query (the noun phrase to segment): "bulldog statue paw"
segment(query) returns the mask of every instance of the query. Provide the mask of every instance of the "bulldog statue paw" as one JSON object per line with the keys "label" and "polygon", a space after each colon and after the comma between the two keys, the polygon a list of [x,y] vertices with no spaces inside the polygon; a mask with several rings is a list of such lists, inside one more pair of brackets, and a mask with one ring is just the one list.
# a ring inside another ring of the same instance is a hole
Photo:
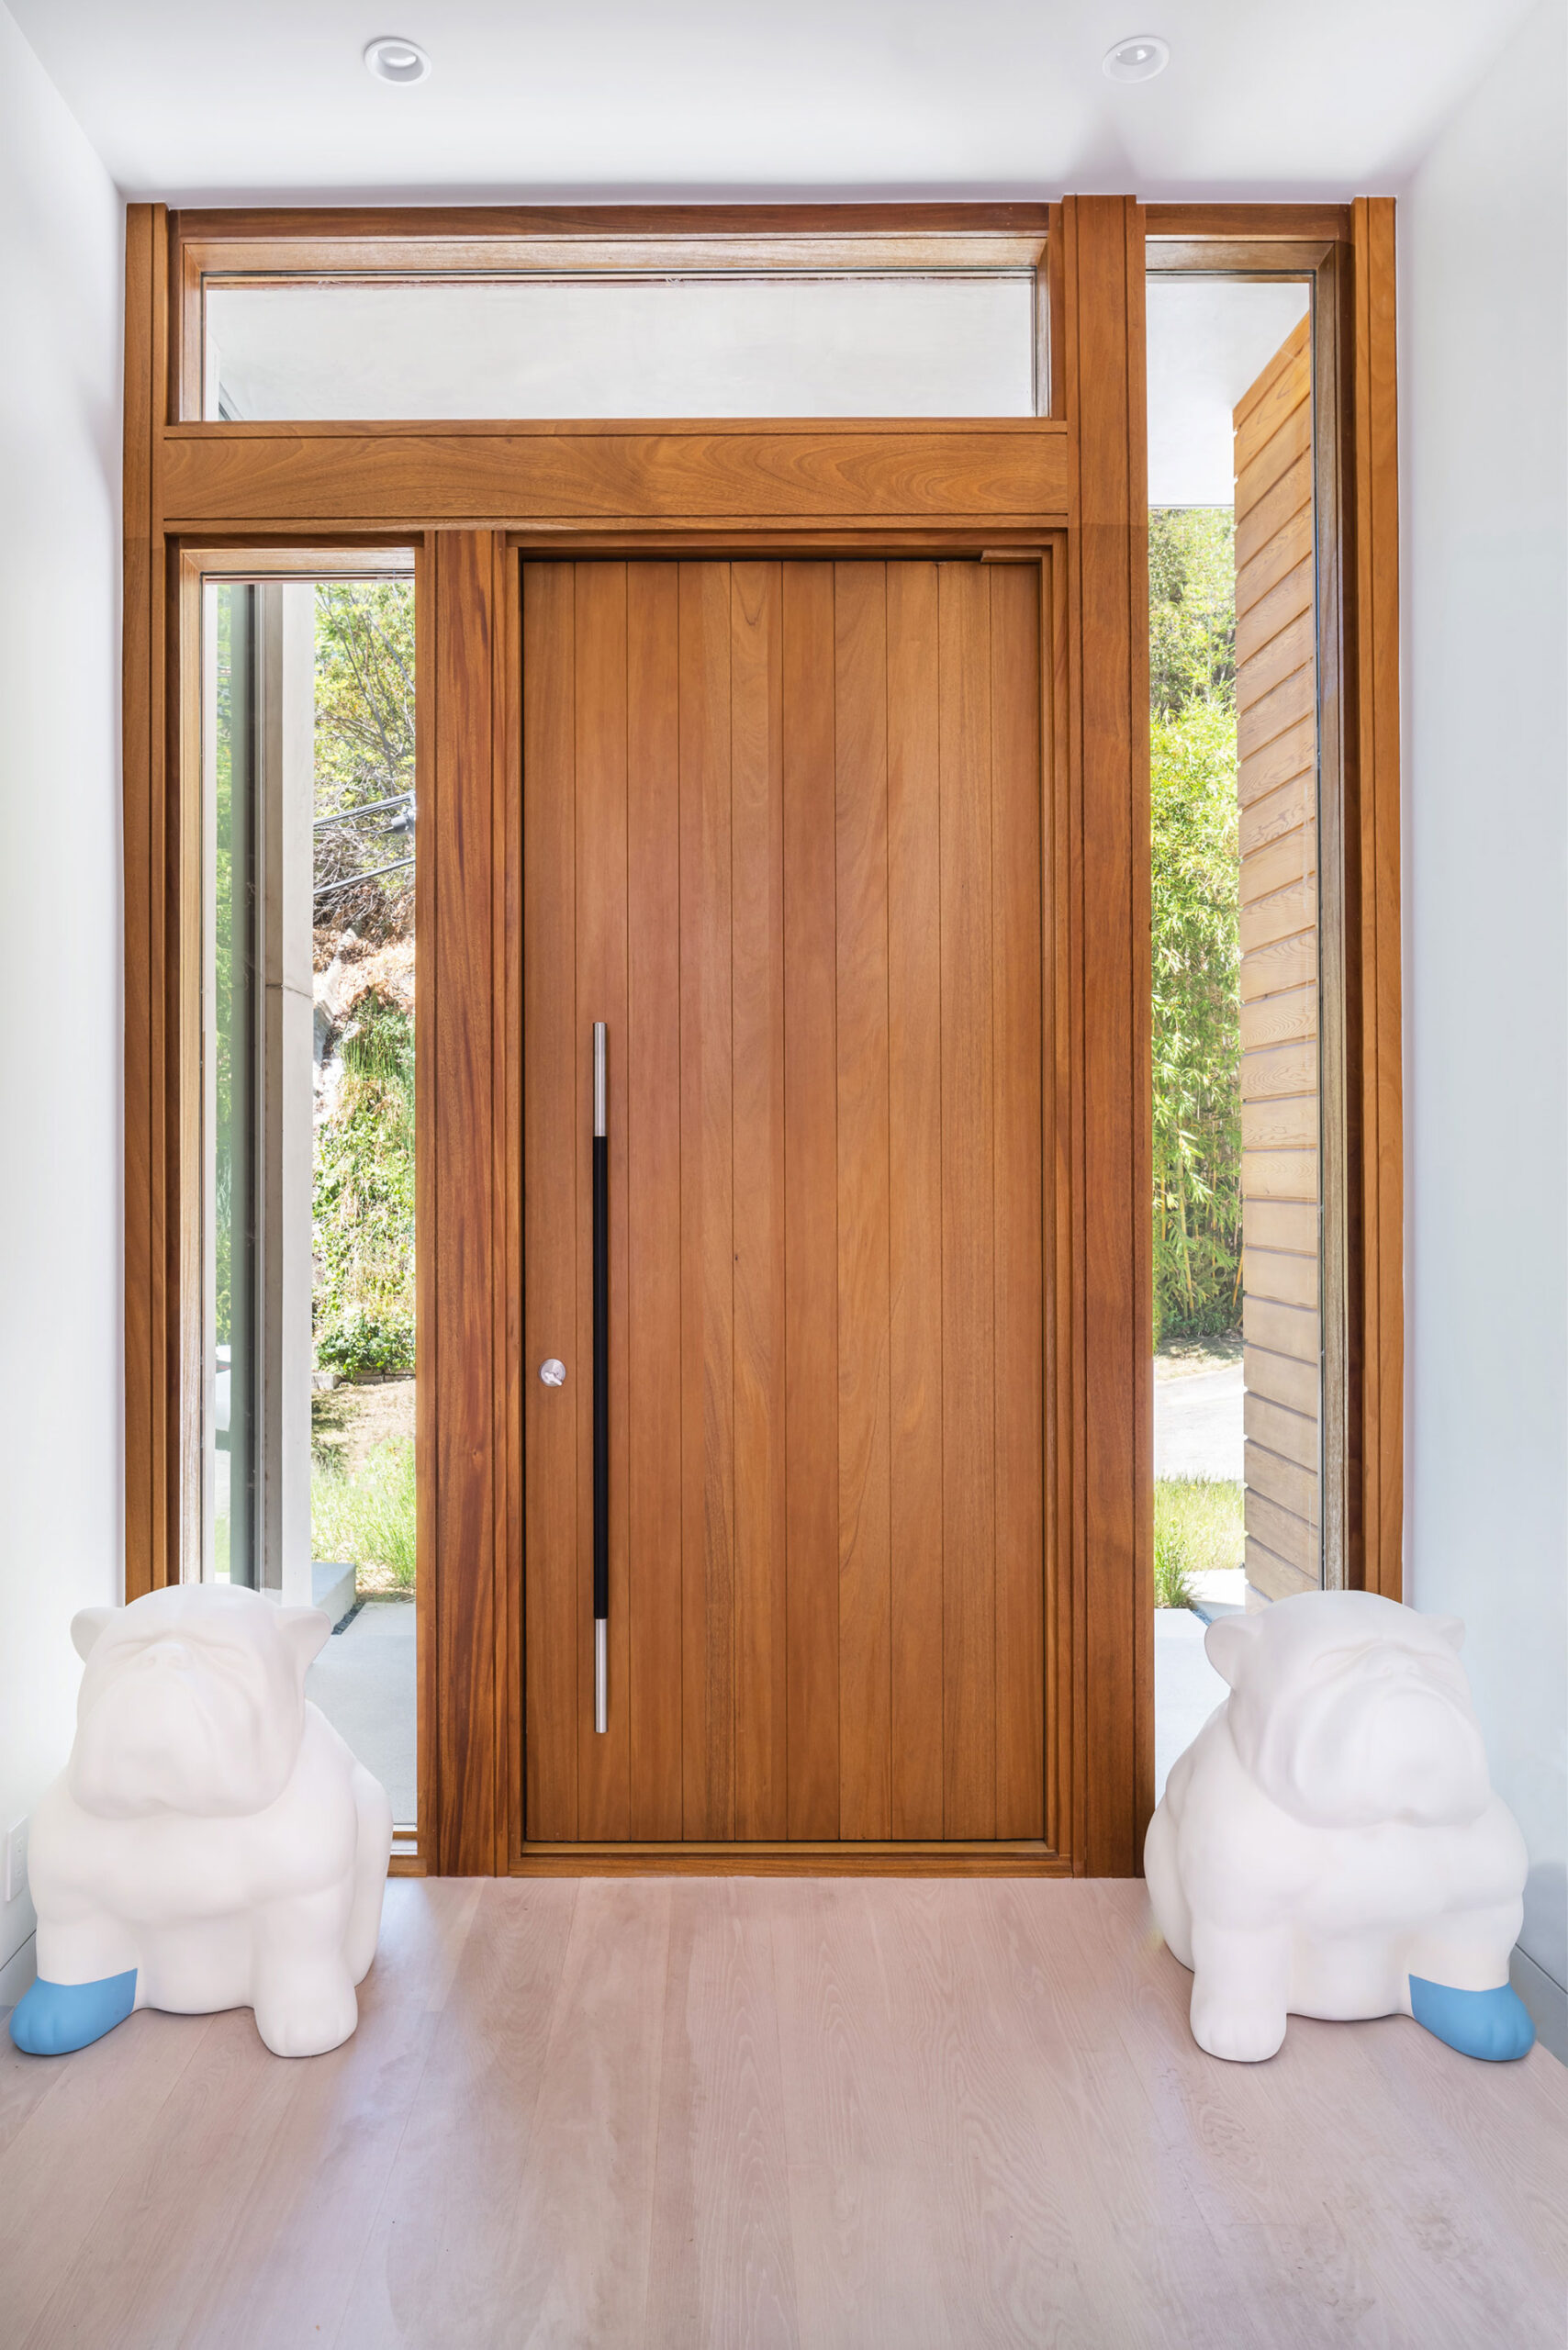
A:
{"label": "bulldog statue paw", "polygon": [[28,1868],[38,1919],[38,1980],[14,2009],[9,2028],[18,2047],[38,2054],[62,2053],[95,2041],[140,2006],[193,2014],[250,2005],[263,2042],[278,2055],[321,2054],[350,2037],[358,2020],[355,1990],[375,1954],[392,1831],[388,1796],[304,1694],[305,1671],[330,1631],[327,1616],[224,1584],[160,1589],[122,1608],[90,1608],[74,1618],[72,1637],[85,1663],[71,1762],[42,1799],[32,1823]]}
{"label": "bulldog statue paw", "polygon": [[1144,1864],[1156,1920],[1171,1952],[1193,1975],[1190,2015],[1194,2039],[1214,2056],[1260,2062],[1282,2046],[1289,2013],[1342,2020],[1405,2013],[1464,2053],[1495,2060],[1523,2056],[1534,2040],[1529,2017],[1508,1982],[1509,1953],[1520,1930],[1527,1857],[1519,1829],[1490,1785],[1485,1751],[1459,1653],[1463,1627],[1455,1619],[1428,1617],[1372,1593],[1310,1592],[1210,1625],[1204,1648],[1231,1693],[1174,1766],[1147,1836]]}

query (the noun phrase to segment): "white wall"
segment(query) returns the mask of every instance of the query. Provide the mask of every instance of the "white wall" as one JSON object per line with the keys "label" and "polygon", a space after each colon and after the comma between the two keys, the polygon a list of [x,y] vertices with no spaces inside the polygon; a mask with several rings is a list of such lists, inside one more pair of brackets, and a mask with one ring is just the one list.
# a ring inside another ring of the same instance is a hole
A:
{"label": "white wall", "polygon": [[1564,11],[1547,0],[1480,82],[1415,173],[1400,210],[1406,693],[1406,842],[1407,1255],[1409,1370],[1407,1593],[1418,1607],[1460,1613],[1469,1627],[1466,1654],[1499,1788],[1524,1827],[1532,1860],[1522,1947],[1535,1964],[1520,1987],[1543,2001],[1562,2054],[1568,1978],[1568,311]]}
{"label": "white wall", "polygon": [[[0,387],[0,1835],[30,1808],[68,1752],[79,1668],[68,1638],[74,1610],[119,1597],[122,1566],[121,959],[118,739],[122,206],[109,178],[4,7],[0,6],[0,314],[6,325]],[[26,1898],[0,1907],[0,1970],[27,1945],[34,1919]],[[16,1965],[0,1982],[0,2004],[24,1987]]]}

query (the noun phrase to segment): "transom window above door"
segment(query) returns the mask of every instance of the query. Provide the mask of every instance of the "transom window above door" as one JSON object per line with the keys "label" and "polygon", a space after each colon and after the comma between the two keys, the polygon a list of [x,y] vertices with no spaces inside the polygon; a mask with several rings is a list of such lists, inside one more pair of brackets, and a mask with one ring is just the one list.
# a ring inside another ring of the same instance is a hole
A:
{"label": "transom window above door", "polygon": [[1049,411],[1045,207],[1012,207],[992,225],[878,227],[879,207],[836,207],[832,229],[717,233],[692,212],[665,230],[616,230],[612,215],[575,215],[520,236],[356,233],[352,218],[309,237],[249,236],[232,216],[193,217],[180,231],[181,413],[185,420],[231,423],[653,418],[1035,418]]}
{"label": "transom window above door", "polygon": [[1034,272],[950,271],[938,274],[606,276],[307,283],[265,280],[212,287],[206,296],[205,413],[209,420],[674,417],[1033,416],[1036,411]]}

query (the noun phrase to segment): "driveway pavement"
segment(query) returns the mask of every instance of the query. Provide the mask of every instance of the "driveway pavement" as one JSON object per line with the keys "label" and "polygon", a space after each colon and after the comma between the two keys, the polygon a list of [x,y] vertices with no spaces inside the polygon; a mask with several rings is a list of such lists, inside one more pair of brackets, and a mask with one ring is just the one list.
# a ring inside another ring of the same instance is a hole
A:
{"label": "driveway pavement", "polygon": [[1243,1474],[1243,1365],[1239,1360],[1185,1375],[1162,1377],[1157,1363],[1154,1389],[1154,1472],[1156,1478],[1180,1476],[1240,1482]]}
{"label": "driveway pavement", "polygon": [[356,1756],[387,1789],[398,1827],[412,1826],[417,1816],[415,1606],[410,1599],[367,1600],[342,1630],[331,1635],[307,1673],[306,1696],[319,1707]]}
{"label": "driveway pavement", "polygon": [[1186,1609],[1156,1609],[1155,1617],[1156,1800],[1162,1795],[1170,1770],[1227,1694],[1226,1684],[1208,1662],[1203,1644],[1207,1626],[1195,1613]]}

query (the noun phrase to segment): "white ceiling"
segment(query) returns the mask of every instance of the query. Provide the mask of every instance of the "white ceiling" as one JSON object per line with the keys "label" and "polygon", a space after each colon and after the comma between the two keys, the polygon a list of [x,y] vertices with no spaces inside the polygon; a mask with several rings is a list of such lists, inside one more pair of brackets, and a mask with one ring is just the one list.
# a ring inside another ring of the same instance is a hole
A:
{"label": "white ceiling", "polygon": [[[1023,196],[1128,189],[1143,194],[1341,195],[1394,191],[1450,111],[1528,12],[1532,0],[8,0],[11,11],[122,189],[129,196],[228,201],[278,196],[330,199],[780,196]],[[360,61],[365,40],[384,32],[419,40],[434,62],[428,82],[402,90],[373,82]],[[1112,41],[1158,30],[1172,47],[1168,71],[1147,85],[1113,85],[1099,65]]]}

